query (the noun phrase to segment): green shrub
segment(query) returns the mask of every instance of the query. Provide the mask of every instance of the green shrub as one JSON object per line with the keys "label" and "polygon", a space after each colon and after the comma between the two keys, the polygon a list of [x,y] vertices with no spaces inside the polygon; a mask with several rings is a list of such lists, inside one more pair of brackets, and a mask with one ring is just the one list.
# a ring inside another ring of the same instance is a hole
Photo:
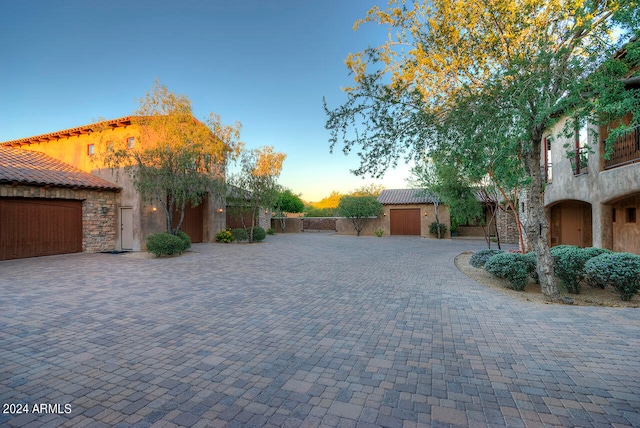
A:
{"label": "green shrub", "polygon": [[308,209],[305,214],[305,217],[336,217],[337,215],[337,207],[331,208],[315,208],[311,207],[313,208]]}
{"label": "green shrub", "polygon": [[573,246],[562,245],[558,247],[554,247],[550,250],[554,260],[554,271],[556,275],[562,282],[569,293],[579,294],[580,290],[580,284],[585,278],[585,274],[584,270],[585,264],[588,260],[603,253],[608,252],[608,250],[597,248],[586,248],[584,249]]}
{"label": "green shrub", "polygon": [[602,288],[606,288],[609,285],[613,286],[620,294],[622,301],[628,301],[637,293],[640,288],[640,256],[628,253],[618,253],[606,252],[588,260],[585,264],[584,271],[592,283]]}
{"label": "green shrub", "polygon": [[504,278],[508,280],[512,289],[518,291],[524,290],[528,278],[527,265],[522,254],[516,253],[502,252],[494,255],[485,262],[484,269],[487,271],[501,278]]}
{"label": "green shrub", "polygon": [[486,262],[490,258],[494,255],[503,252],[502,250],[494,249],[484,249],[486,250],[481,250],[474,253],[471,257],[469,262],[471,266],[478,268],[483,268]]}
{"label": "green shrub", "polygon": [[242,228],[235,228],[230,231],[234,239],[235,240],[239,242],[248,240],[248,235],[246,230]]}
{"label": "green shrub", "polygon": [[436,222],[432,222],[429,229],[430,233],[431,234],[437,237],[438,237],[438,230],[440,230],[440,238],[444,238],[445,234],[447,230],[447,226],[445,224]]}
{"label": "green shrub", "polygon": [[253,241],[255,242],[259,242],[263,241],[266,237],[266,233],[264,229],[263,228],[259,226],[255,226],[254,228],[253,226]]}
{"label": "green shrub", "polygon": [[229,227],[227,227],[227,228],[216,235],[216,242],[226,243],[230,243],[233,242],[234,238]]}
{"label": "green shrub", "polygon": [[267,234],[270,235],[275,235],[275,229],[272,228],[268,228],[267,230]]}
{"label": "green shrub", "polygon": [[147,239],[147,250],[158,257],[165,255],[181,254],[185,249],[185,242],[177,236],[164,232],[150,235]]}
{"label": "green shrub", "polygon": [[375,236],[380,237],[382,237],[384,233],[384,230],[381,228],[375,231],[374,232]]}
{"label": "green shrub", "polygon": [[527,268],[528,275],[532,278],[537,282],[539,281],[537,270],[537,258],[535,252],[528,252],[530,253],[523,254],[521,258],[526,264]]}
{"label": "green shrub", "polygon": [[191,248],[191,242],[190,238],[187,233],[183,232],[184,231],[179,231],[176,236],[182,240],[184,249],[182,250],[185,251],[190,248]]}

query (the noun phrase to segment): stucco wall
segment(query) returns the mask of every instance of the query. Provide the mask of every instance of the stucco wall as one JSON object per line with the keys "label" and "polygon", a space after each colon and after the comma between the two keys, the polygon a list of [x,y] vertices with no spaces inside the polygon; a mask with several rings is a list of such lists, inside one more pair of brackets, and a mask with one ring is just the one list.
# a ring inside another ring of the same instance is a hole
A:
{"label": "stucco wall", "polygon": [[7,197],[41,198],[54,199],[82,200],[82,247],[84,252],[94,252],[107,251],[115,249],[116,227],[116,210],[119,194],[114,191],[100,191],[81,189],[73,189],[54,187],[16,186],[0,184],[0,196]]}

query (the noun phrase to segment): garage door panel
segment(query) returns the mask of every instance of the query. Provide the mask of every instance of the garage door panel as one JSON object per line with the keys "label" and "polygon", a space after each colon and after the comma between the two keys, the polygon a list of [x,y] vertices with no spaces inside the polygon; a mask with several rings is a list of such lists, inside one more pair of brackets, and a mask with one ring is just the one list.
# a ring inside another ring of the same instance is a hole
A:
{"label": "garage door panel", "polygon": [[20,198],[0,198],[0,260],[78,252],[82,252],[82,202],[77,200],[52,200]]}

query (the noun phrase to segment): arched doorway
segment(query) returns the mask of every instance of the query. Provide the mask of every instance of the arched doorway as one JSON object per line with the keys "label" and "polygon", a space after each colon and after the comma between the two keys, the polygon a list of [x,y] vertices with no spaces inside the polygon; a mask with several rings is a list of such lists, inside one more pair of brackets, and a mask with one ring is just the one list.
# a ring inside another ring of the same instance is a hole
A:
{"label": "arched doorway", "polygon": [[574,245],[580,247],[592,247],[592,213],[591,204],[581,201],[571,200],[560,202],[550,207],[550,239],[549,241],[551,246],[562,245]]}

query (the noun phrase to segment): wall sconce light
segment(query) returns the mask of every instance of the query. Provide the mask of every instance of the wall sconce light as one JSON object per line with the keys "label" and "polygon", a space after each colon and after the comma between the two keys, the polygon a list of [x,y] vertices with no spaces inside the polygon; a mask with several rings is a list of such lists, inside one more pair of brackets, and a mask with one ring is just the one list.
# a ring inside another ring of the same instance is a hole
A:
{"label": "wall sconce light", "polygon": [[222,209],[221,207],[217,209],[218,214],[219,213],[222,213],[223,211],[223,207]]}
{"label": "wall sconce light", "polygon": [[155,214],[157,210],[158,209],[154,206],[151,208],[152,214]]}
{"label": "wall sconce light", "polygon": [[428,214],[426,211],[424,214],[425,217],[429,215]]}
{"label": "wall sconce light", "polygon": [[108,211],[108,207],[106,206],[102,206],[102,214],[105,215],[106,215]]}
{"label": "wall sconce light", "polygon": [[384,215],[382,216],[386,217],[387,216],[386,212],[382,214]]}

